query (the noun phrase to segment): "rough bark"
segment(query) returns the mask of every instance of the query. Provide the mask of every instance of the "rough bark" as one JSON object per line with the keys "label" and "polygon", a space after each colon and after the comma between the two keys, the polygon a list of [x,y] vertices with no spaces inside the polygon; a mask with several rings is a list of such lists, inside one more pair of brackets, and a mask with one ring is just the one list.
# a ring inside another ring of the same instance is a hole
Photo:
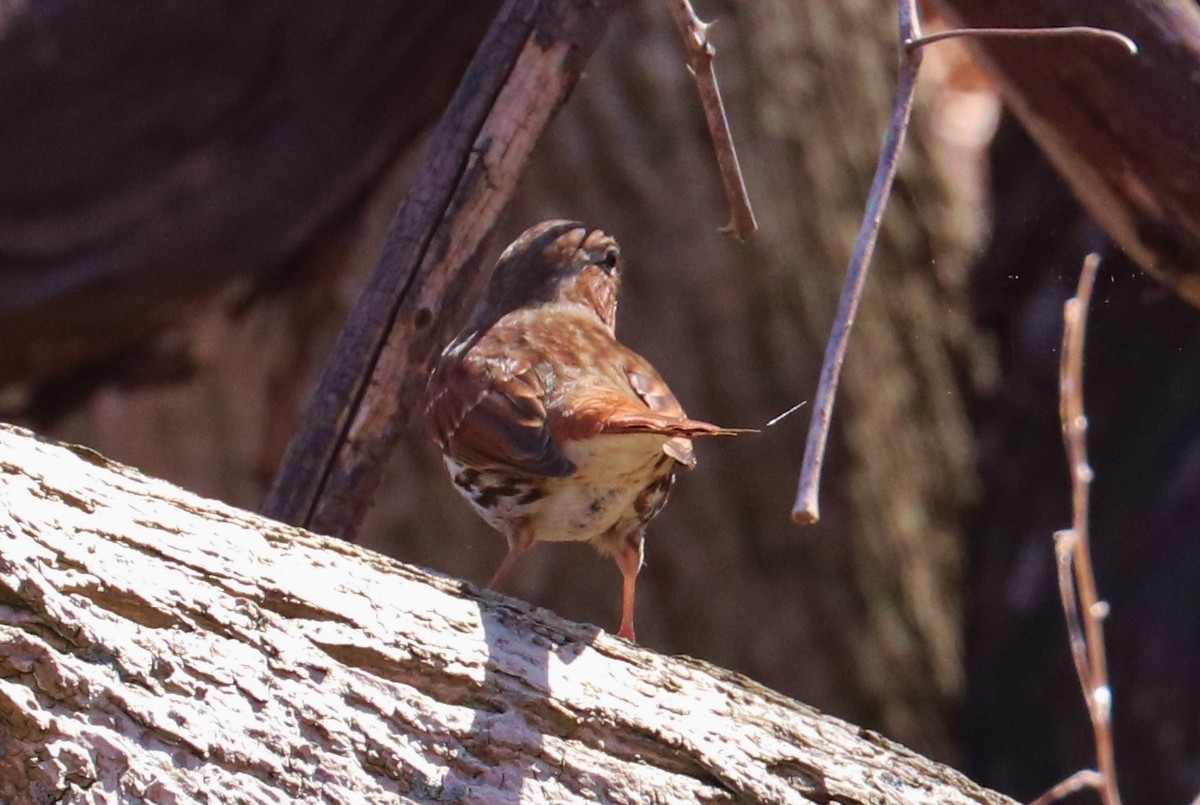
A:
{"label": "rough bark", "polygon": [[1200,306],[1200,70],[1200,12],[1194,0],[1130,0],[1099,2],[1088,0],[1021,0],[999,3],[989,0],[944,0],[968,25],[1022,27],[1089,24],[1119,31],[1136,40],[1141,51],[1135,58],[1116,45],[1091,40],[991,41],[981,46],[1001,78],[1008,104],[1074,191],[1086,210],[1142,268],[1164,282],[1192,304]]}
{"label": "rough bark", "polygon": [[139,797],[145,800],[389,802],[397,795],[428,802],[609,801],[1007,803],[1006,799],[873,734],[820,714],[733,674],[690,659],[665,657],[517,602],[204,499],[114,464],[88,449],[55,445],[5,425],[0,437],[0,725],[0,794],[6,802],[94,802]]}

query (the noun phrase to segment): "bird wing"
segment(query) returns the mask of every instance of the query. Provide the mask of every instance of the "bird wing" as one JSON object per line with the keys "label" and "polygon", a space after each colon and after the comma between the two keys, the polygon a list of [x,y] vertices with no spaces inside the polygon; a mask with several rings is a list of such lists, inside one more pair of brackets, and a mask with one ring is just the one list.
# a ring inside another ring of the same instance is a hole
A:
{"label": "bird wing", "polygon": [[589,387],[573,395],[564,409],[561,420],[552,424],[557,437],[564,440],[584,439],[603,434],[652,433],[671,437],[663,446],[664,453],[690,468],[696,462],[690,438],[701,436],[733,435],[744,431],[724,428],[705,422],[688,418],[674,395],[650,364],[634,353],[627,352],[624,363],[624,383],[616,382],[608,387]]}
{"label": "bird wing", "polygon": [[[631,354],[631,359],[626,368],[626,376],[632,388],[651,410],[657,413],[681,417],[686,416],[678,400],[655,369],[639,355]],[[688,438],[674,437],[663,446],[664,453],[690,469],[695,467],[696,459],[692,443]]]}
{"label": "bird wing", "polygon": [[486,373],[470,361],[441,366],[434,376],[426,418],[431,436],[448,456],[477,469],[492,469],[524,475],[563,477],[573,473],[576,467],[563,453],[548,427],[541,380],[528,364],[510,362],[505,371],[497,371],[494,365]]}
{"label": "bird wing", "polygon": [[724,428],[702,421],[680,416],[660,413],[641,406],[641,401],[633,399],[629,396],[609,391],[595,391],[573,398],[570,408],[571,426],[569,430],[571,438],[585,438],[590,435],[626,433],[651,433],[689,438],[704,436],[734,435],[751,431]]}
{"label": "bird wing", "polygon": [[664,433],[687,437],[733,435],[756,431],[744,429],[725,428],[706,422],[688,418],[679,402],[658,373],[647,361],[634,353],[629,352],[625,372],[630,387],[649,410],[640,412],[635,408],[616,418],[613,432],[635,432],[644,431]]}

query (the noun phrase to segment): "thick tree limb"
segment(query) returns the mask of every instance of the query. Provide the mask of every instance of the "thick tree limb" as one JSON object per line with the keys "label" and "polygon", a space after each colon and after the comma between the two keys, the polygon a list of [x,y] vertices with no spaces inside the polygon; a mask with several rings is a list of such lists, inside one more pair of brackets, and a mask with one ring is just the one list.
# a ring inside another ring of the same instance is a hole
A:
{"label": "thick tree limb", "polygon": [[1140,266],[1171,286],[1192,305],[1200,305],[1200,71],[1200,15],[1193,0],[1129,0],[1095,3],[1084,0],[1017,0],[1000,4],[988,0],[943,0],[971,27],[1025,27],[1085,24],[1119,31],[1136,41],[1141,55],[1132,58],[1125,48],[1087,39],[1067,39],[1054,43],[992,40],[979,44],[1000,75],[1007,101],[1022,123],[1071,186],[1081,203]]}
{"label": "thick tree limb", "polygon": [[5,425],[0,432],[0,694],[0,799],[12,803],[106,796],[264,802],[285,799],[382,802],[401,794],[420,801],[672,801],[1003,803],[1009,801],[876,735],[829,718],[733,674],[691,659],[660,656],[533,607],[203,499],[115,464],[86,449],[57,446]]}

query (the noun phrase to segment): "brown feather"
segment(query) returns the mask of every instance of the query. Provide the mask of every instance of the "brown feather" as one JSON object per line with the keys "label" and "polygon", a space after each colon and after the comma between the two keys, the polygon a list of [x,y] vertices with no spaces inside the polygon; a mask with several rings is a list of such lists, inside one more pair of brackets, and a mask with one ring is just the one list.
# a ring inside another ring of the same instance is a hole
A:
{"label": "brown feather", "polygon": [[633,639],[633,584],[641,565],[644,528],[665,504],[679,463],[691,467],[696,462],[690,438],[745,433],[689,418],[662,378],[644,358],[620,344],[613,333],[620,278],[620,253],[615,241],[599,230],[572,221],[549,221],[531,228],[503,252],[485,294],[464,331],[443,353],[430,380],[425,415],[430,436],[441,448],[454,485],[481,517],[506,536],[510,549],[491,583],[498,584],[522,553],[538,541],[583,540],[616,559],[624,577],[621,634]]}
{"label": "brown feather", "polygon": [[519,366],[515,372],[482,371],[476,361],[447,361],[431,382],[432,392],[427,414],[432,436],[447,455],[461,463],[481,469],[502,470],[519,474],[559,477],[570,475],[576,468],[562,452],[547,426],[547,414],[543,401],[544,389],[537,374],[527,366]]}

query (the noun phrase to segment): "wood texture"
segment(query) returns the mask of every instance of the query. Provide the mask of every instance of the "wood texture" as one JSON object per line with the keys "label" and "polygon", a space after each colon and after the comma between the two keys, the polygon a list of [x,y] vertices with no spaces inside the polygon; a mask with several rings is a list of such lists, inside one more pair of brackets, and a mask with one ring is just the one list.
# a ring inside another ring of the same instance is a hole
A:
{"label": "wood texture", "polygon": [[1095,3],[1084,0],[1021,0],[999,3],[988,0],[943,0],[946,5],[971,26],[1035,27],[1085,24],[1113,29],[1131,37],[1142,51],[1134,58],[1114,44],[1086,39],[988,42],[980,46],[1002,81],[1007,102],[1089,212],[1137,263],[1194,305],[1200,305],[1200,70],[1200,10],[1192,0],[1129,0]]}
{"label": "wood texture", "polygon": [[107,800],[258,802],[288,800],[462,802],[759,802],[784,803],[875,802],[1004,803],[1008,800],[871,733],[822,715],[726,671],[690,659],[664,657],[504,597],[403,565],[333,539],[317,537],[198,497],[110,462],[87,449],[55,445],[0,425],[0,672],[0,796],[9,803]]}

